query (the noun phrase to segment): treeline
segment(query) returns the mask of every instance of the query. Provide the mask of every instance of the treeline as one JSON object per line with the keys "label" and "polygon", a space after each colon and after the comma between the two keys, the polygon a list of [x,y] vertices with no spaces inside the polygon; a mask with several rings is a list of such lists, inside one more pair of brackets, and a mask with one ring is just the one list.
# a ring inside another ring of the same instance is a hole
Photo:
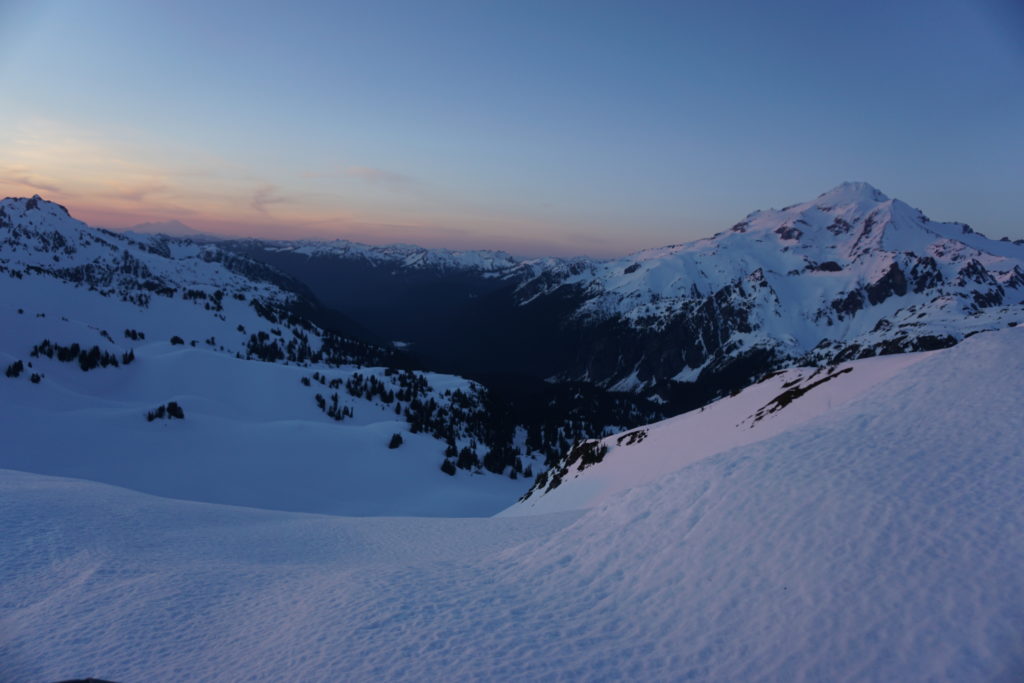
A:
{"label": "treeline", "polygon": [[542,457],[546,467],[556,463],[577,443],[664,418],[659,407],[628,395],[617,395],[582,386],[548,385],[537,395],[512,397],[493,393],[483,388],[447,390],[440,394],[433,390],[424,374],[415,371],[386,368],[382,375],[356,372],[345,378],[330,378],[318,371],[300,380],[306,385],[318,384],[334,391],[328,395],[317,393],[314,398],[319,409],[337,421],[353,416],[352,407],[342,404],[342,394],[388,406],[408,424],[410,433],[426,433],[446,443],[445,456],[441,469],[450,475],[458,470],[485,470],[514,478],[534,476],[532,459]]}
{"label": "treeline", "polygon": [[[460,389],[446,391],[438,397],[424,374],[415,371],[385,368],[382,375],[356,372],[345,378],[330,378],[318,371],[307,377],[300,378],[303,384],[310,387],[314,382],[334,391],[328,398],[318,392],[314,398],[319,409],[337,421],[353,415],[353,407],[340,404],[340,394],[377,403],[382,407],[391,407],[397,417],[405,420],[411,433],[426,433],[446,443],[446,459],[441,469],[453,475],[455,468],[470,470],[489,465],[488,469],[500,473],[505,469],[485,457],[483,462],[477,452],[486,444],[490,429],[483,392],[465,392]],[[393,437],[388,446],[393,449],[401,446],[402,441]],[[522,473],[522,462],[516,469]]]}
{"label": "treeline", "polygon": [[[287,327],[289,334],[284,333],[279,327],[271,328],[270,333],[261,330],[250,335],[246,345],[246,358],[271,362],[287,362],[301,365],[312,364],[322,364],[333,366],[350,364],[367,365],[392,365],[397,358],[394,350],[348,338],[314,324],[309,318],[282,304],[251,298],[249,304],[258,315],[272,324]],[[319,336],[319,345],[315,346],[311,336]]]}

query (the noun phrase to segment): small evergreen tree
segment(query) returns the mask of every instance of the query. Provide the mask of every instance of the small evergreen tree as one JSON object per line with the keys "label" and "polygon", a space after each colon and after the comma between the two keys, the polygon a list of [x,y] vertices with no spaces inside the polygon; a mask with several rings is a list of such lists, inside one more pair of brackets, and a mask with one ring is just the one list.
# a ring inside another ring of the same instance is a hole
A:
{"label": "small evergreen tree", "polygon": [[467,447],[461,450],[456,464],[458,468],[468,470],[478,465],[478,460],[475,452]]}
{"label": "small evergreen tree", "polygon": [[404,441],[400,433],[395,433],[391,438],[387,448],[392,449],[396,449],[402,445]]}
{"label": "small evergreen tree", "polygon": [[24,369],[24,365],[22,361],[18,360],[8,366],[5,373],[7,377],[12,378],[18,378]]}

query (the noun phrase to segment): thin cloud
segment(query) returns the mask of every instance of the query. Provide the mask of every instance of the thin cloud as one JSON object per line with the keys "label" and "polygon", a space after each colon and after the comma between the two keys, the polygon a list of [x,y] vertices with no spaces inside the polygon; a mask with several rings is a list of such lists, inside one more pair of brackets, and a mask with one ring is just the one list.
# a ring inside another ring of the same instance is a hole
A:
{"label": "thin cloud", "polygon": [[266,184],[254,190],[250,203],[250,207],[254,210],[260,213],[267,214],[269,206],[287,202],[288,198],[280,194],[276,186],[270,184]]}
{"label": "thin cloud", "polygon": [[32,176],[22,176],[6,177],[0,178],[0,182],[10,184],[23,186],[31,189],[53,193],[62,193],[61,187],[30,177]]}

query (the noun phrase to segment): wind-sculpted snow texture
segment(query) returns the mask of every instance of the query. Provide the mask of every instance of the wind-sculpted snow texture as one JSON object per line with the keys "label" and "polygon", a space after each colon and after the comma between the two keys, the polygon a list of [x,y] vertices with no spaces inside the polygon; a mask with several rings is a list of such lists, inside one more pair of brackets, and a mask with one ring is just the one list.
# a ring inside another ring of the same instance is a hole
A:
{"label": "wind-sculpted snow texture", "polygon": [[[688,463],[581,513],[473,520],[345,519],[231,508],[159,499],[95,484],[10,472],[0,473],[0,562],[5,591],[0,613],[0,668],[9,680],[51,680],[90,675],[116,680],[458,680],[1013,681],[1024,673],[1024,512],[1019,501],[1024,479],[1021,403],[1024,399],[1023,330],[975,335],[956,347],[919,358],[904,370],[890,368],[859,397],[758,442]],[[856,368],[812,389],[763,421],[777,419],[829,385],[859,377]],[[658,448],[685,452],[689,434],[682,432]],[[647,447],[668,425],[654,425],[635,448]],[[751,414],[778,395],[751,402]]]}

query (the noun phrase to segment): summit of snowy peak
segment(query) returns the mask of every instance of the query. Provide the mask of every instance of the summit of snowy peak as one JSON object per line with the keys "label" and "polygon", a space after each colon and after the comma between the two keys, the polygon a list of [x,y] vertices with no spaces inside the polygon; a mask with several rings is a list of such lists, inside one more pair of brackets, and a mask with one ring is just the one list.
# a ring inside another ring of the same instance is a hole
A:
{"label": "summit of snowy peak", "polygon": [[62,205],[45,199],[37,193],[30,198],[20,197],[8,197],[0,201],[0,206],[10,211],[17,211],[22,213],[30,211],[40,211],[44,213],[69,215],[68,210]]}
{"label": "summit of snowy peak", "polygon": [[73,218],[63,205],[47,200],[36,194],[30,198],[22,197],[10,197],[0,200],[0,227],[23,229],[32,231],[42,229],[67,233],[72,236],[76,231],[88,227],[83,223]]}
{"label": "summit of snowy peak", "polygon": [[861,181],[847,181],[818,196],[817,204],[842,205],[866,202],[877,203],[888,201],[889,197],[868,183]]}

